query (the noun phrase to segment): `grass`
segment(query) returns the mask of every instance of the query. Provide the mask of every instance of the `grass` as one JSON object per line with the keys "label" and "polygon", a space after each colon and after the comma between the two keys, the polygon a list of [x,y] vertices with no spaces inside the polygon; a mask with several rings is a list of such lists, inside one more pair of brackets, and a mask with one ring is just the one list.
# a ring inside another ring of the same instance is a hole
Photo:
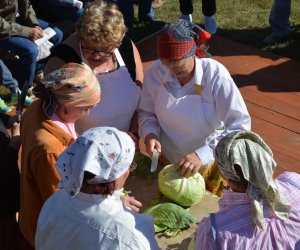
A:
{"label": "grass", "polygon": [[[292,28],[289,39],[283,43],[277,44],[274,46],[266,46],[263,42],[264,37],[271,33],[271,30],[269,26],[269,14],[274,0],[217,0],[217,11],[215,15],[217,21],[218,27],[217,35],[245,44],[255,47],[262,50],[269,51],[278,55],[300,61],[300,0],[296,0],[292,1],[290,20]],[[175,21],[180,15],[178,0],[167,0],[161,8],[155,9],[156,16],[168,23]],[[160,28],[151,25],[145,26],[136,23],[132,32],[133,40],[137,41],[143,37]],[[202,26],[204,18],[201,9],[201,0],[194,0],[194,6],[193,21]]]}

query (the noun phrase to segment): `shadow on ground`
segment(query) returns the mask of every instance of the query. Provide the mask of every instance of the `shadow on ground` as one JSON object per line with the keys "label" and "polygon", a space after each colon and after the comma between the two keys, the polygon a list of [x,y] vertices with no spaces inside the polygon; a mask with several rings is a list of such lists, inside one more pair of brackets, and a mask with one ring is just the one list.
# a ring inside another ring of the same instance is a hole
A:
{"label": "shadow on ground", "polygon": [[[292,27],[289,37],[285,40],[277,44],[272,46],[268,46],[264,44],[263,40],[267,35],[271,33],[271,29],[258,29],[256,28],[243,30],[245,29],[218,29],[217,35],[240,43],[254,47],[263,51],[267,51],[278,55],[282,57],[286,57],[295,60],[300,61],[300,24]],[[226,50],[223,55],[222,53],[220,56],[226,56]]]}
{"label": "shadow on ground", "polygon": [[[237,74],[236,75],[232,74],[233,79],[239,88],[244,87],[250,85],[256,85],[258,89],[263,92],[279,92],[277,93],[286,92],[300,92],[300,63],[295,64],[295,61],[290,60],[275,66],[270,66],[257,70],[252,73],[247,75],[243,75]],[[298,70],[295,69],[297,65],[298,66]]]}

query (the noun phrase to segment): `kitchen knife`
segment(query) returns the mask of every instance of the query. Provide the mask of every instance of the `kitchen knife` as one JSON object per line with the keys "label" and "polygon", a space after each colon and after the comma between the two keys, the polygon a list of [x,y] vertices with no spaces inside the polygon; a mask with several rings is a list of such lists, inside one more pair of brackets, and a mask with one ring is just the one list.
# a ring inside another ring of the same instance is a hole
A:
{"label": "kitchen knife", "polygon": [[151,167],[150,172],[153,172],[157,169],[158,161],[160,153],[155,149],[154,150],[152,154],[152,156]]}

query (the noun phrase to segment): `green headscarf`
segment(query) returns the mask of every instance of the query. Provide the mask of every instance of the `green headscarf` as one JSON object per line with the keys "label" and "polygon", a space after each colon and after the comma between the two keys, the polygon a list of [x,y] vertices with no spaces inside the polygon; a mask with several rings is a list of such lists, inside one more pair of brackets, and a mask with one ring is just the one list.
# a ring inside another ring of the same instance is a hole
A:
{"label": "green headscarf", "polygon": [[278,218],[287,219],[290,211],[290,206],[287,200],[281,193],[273,179],[273,172],[276,166],[276,162],[274,161],[272,151],[262,139],[261,137],[254,133],[249,131],[241,131],[239,132],[234,132],[224,137],[218,144],[215,150],[215,157],[221,174],[227,179],[236,181],[240,181],[240,177],[236,172],[234,166],[236,164],[240,166],[244,177],[248,182],[248,187],[246,192],[250,200],[252,208],[252,216],[254,223],[263,231],[265,224],[263,213],[263,203],[266,199]]}

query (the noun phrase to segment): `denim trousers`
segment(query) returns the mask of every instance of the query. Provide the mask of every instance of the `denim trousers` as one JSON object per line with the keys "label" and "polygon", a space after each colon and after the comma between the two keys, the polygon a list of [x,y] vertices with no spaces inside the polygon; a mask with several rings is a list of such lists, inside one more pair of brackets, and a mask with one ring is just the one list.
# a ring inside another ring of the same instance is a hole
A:
{"label": "denim trousers", "polygon": [[[215,14],[216,12],[216,0],[202,0],[202,12],[204,16],[211,16]],[[193,13],[193,0],[179,0],[180,8],[180,12],[184,15],[188,15]]]}
{"label": "denim trousers", "polygon": [[[112,2],[118,5],[118,7],[123,14],[125,23],[126,26],[130,28],[133,26],[134,18],[134,11],[133,4],[132,0],[107,0],[107,2]],[[138,19],[142,19],[147,16],[151,18],[155,17],[154,11],[152,7],[152,0],[139,0],[138,3]]]}
{"label": "denim trousers", "polygon": [[[68,20],[75,22],[77,21],[82,14],[84,10],[84,8],[79,9],[76,7],[53,6],[47,4],[47,1],[41,1],[41,5],[38,5],[36,12],[39,17],[45,20],[52,22],[59,22],[63,21]],[[84,4],[86,2],[82,0],[81,0]]]}
{"label": "denim trousers", "polygon": [[15,92],[18,86],[18,84],[17,80],[13,78],[11,73],[10,71],[1,59],[0,60],[0,85],[2,85],[2,84],[7,88],[14,92]]}
{"label": "denim trousers", "polygon": [[[30,88],[33,82],[35,73],[43,70],[45,60],[41,60],[41,61],[37,63],[38,49],[35,43],[31,40],[27,38],[19,36],[15,36],[0,40],[0,46],[4,49],[13,53],[19,56],[19,59],[14,62],[13,61],[14,75],[19,84],[19,87],[21,90],[25,82],[27,82]],[[56,35],[49,41],[56,45],[62,41],[63,35],[62,31],[45,21],[38,19],[40,27],[43,29],[49,27],[53,28],[56,33]]]}
{"label": "denim trousers", "polygon": [[284,36],[289,34],[290,30],[290,25],[289,18],[291,10],[291,0],[274,0],[270,15],[269,20],[270,25],[273,32],[279,35],[283,35]]}

